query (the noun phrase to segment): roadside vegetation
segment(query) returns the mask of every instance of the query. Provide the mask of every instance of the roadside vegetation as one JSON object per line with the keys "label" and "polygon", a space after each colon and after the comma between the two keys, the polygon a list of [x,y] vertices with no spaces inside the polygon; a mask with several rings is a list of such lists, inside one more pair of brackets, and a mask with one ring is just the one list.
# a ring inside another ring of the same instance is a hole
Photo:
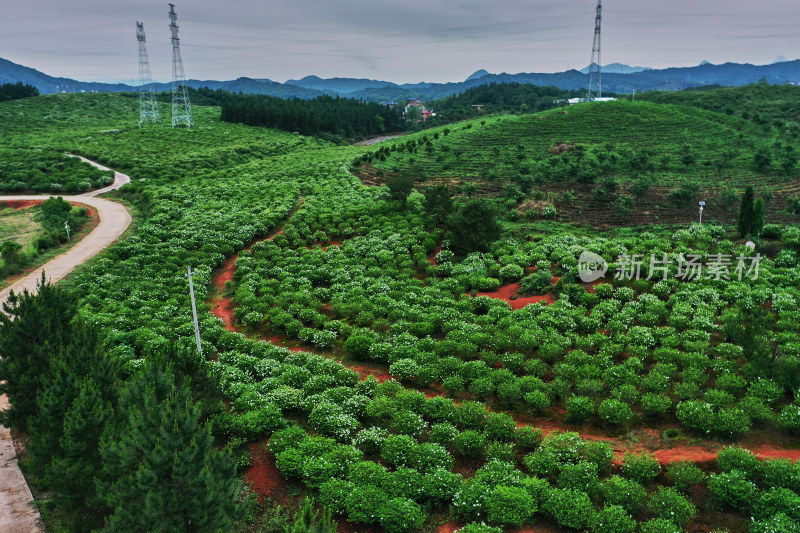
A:
{"label": "roadside vegetation", "polygon": [[[88,220],[88,210],[83,207],[74,207],[60,197],[46,199],[37,205],[16,207],[15,202],[0,202],[0,287],[4,278],[17,273],[32,265],[40,263],[45,253],[68,242],[68,238],[76,239],[80,237],[82,228]],[[69,237],[67,232],[69,226]]]}
{"label": "roadside vegetation", "polygon": [[[83,155],[130,175],[133,181],[119,192],[143,214],[136,231],[71,276],[64,288],[45,288],[45,301],[25,296],[11,305],[36,311],[18,314],[58,332],[51,347],[25,335],[48,328],[4,320],[0,326],[1,376],[15,408],[7,419],[29,447],[27,464],[52,529],[187,530],[186,516],[207,530],[280,531],[329,530],[346,521],[356,530],[498,532],[539,525],[562,531],[790,531],[800,523],[800,398],[800,358],[797,263],[800,241],[797,216],[775,205],[797,176],[757,163],[765,129],[745,119],[679,106],[646,102],[582,105],[523,116],[495,115],[435,128],[367,148],[334,145],[319,138],[219,121],[219,108],[198,106],[193,130],[173,129],[164,123],[138,128],[137,100],[118,95],[58,95],[0,104],[0,119],[15,116],[9,140]],[[672,207],[674,216],[619,219],[602,229],[581,190],[607,208],[628,195]],[[699,192],[729,187],[730,212],[690,226]],[[198,302],[203,358],[196,354],[185,266],[192,265],[197,294],[220,297],[217,303]],[[592,284],[580,282],[578,259],[588,249],[608,262],[608,276]],[[696,256],[704,266],[700,277],[677,276],[682,259]],[[628,191],[644,177],[653,182],[642,197]],[[706,265],[729,256],[729,270],[709,270]],[[713,164],[733,145],[737,150],[719,170]],[[581,216],[560,219],[569,201]]]}

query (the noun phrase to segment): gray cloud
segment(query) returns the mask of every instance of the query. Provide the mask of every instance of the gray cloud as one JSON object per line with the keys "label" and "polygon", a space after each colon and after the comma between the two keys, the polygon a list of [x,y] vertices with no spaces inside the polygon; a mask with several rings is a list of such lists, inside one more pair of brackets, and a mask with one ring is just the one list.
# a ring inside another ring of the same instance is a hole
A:
{"label": "gray cloud", "polygon": [[[369,77],[401,82],[461,80],[479,67],[494,72],[550,72],[584,67],[590,59],[595,0],[544,1],[540,0],[406,0],[402,2],[382,0],[272,0],[268,2],[249,0],[193,0],[177,3],[183,58],[188,78],[227,79],[239,76],[264,77],[280,81],[305,75]],[[796,57],[793,51],[800,48],[800,32],[794,25],[800,14],[800,3],[783,0],[762,0],[758,3],[742,0],[673,0],[668,3],[646,0],[607,0],[604,5],[603,61],[660,67],[692,65],[704,59],[717,63],[728,61],[766,63],[778,55]],[[147,0],[132,3],[119,0],[30,0],[6,7],[0,23],[0,56],[54,75],[96,80],[129,81],[137,76],[135,20],[144,21],[154,78],[167,81],[170,75],[170,50],[166,2]]]}

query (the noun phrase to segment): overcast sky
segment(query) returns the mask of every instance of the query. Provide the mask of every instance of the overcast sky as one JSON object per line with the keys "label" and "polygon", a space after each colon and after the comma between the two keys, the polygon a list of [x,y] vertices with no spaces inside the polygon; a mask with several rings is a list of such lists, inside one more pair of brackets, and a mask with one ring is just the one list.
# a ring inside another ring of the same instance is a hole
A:
{"label": "overcast sky", "polygon": [[[552,72],[585,67],[590,61],[596,0],[392,0],[176,0],[182,55],[187,78],[225,80],[243,76],[281,81],[313,74],[323,77],[366,77],[402,83],[460,81],[481,67],[493,73]],[[769,63],[780,54],[790,59],[800,57],[800,3],[796,0],[606,0],[603,7],[602,64],[614,62],[654,67],[691,66],[705,59],[713,63],[734,62]],[[47,74],[89,81],[138,81],[135,21],[144,21],[152,73],[157,82],[171,79],[171,53],[166,2],[147,0],[27,0],[7,2],[0,17],[0,57],[41,70]]]}

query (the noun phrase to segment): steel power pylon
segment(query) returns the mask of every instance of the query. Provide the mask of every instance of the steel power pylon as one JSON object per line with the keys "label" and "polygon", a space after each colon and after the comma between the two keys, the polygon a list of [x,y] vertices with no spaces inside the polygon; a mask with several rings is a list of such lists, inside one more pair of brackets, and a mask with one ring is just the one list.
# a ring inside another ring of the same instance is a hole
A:
{"label": "steel power pylon", "polygon": [[591,101],[602,96],[601,61],[601,32],[602,10],[602,0],[598,0],[596,11],[595,27],[593,45],[590,66],[589,79],[589,83],[587,95],[587,101]]}
{"label": "steel power pylon", "polygon": [[146,41],[143,23],[137,21],[137,31],[136,33],[139,46],[139,73],[140,119],[139,124],[149,121],[152,122],[158,122],[160,118],[156,99],[153,87],[153,82],[146,47]]}
{"label": "steel power pylon", "polygon": [[170,11],[169,13],[172,48],[172,69],[173,73],[172,96],[172,127],[183,125],[189,128],[192,126],[192,113],[186,83],[182,60],[179,45],[177,18],[174,8],[174,4],[169,3]]}

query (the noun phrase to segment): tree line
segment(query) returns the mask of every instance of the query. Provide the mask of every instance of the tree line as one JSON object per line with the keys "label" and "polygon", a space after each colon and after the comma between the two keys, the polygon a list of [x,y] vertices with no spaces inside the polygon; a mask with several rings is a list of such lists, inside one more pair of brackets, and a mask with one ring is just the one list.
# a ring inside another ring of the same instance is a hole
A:
{"label": "tree line", "polygon": [[[427,121],[432,125],[439,125],[475,116],[480,114],[504,111],[509,112],[530,113],[542,111],[566,105],[566,99],[580,96],[580,91],[563,90],[556,87],[539,86],[519,83],[491,83],[470,88],[462,93],[431,102],[429,105],[437,114],[432,121]],[[480,105],[482,109],[472,107]]]}
{"label": "tree line", "polygon": [[25,84],[19,82],[17,83],[7,83],[0,85],[0,102],[20,99],[30,97],[37,96],[40,94],[37,88],[31,85]]}
{"label": "tree line", "polygon": [[405,120],[400,109],[376,103],[364,102],[346,98],[323,96],[311,100],[293,99],[285,99],[263,95],[232,95],[221,100],[221,120],[228,122],[241,123],[254,126],[270,127],[310,135],[330,134],[347,138],[364,137],[381,134],[388,131],[400,131],[405,129]]}

